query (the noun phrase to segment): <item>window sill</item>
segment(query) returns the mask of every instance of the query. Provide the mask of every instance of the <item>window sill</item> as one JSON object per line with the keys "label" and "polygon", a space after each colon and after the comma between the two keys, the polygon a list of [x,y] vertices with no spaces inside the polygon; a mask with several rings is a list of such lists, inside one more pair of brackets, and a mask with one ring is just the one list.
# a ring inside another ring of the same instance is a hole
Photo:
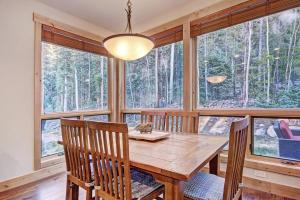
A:
{"label": "window sill", "polygon": [[[300,162],[294,162],[296,161],[284,163],[287,162],[284,160],[273,158],[262,157],[258,156],[251,155],[246,157],[244,166],[248,168],[270,172],[278,173],[280,174],[293,176],[298,177],[300,177]],[[226,153],[222,153],[221,156],[221,162],[223,163],[227,163],[227,157],[228,157]]]}
{"label": "window sill", "polygon": [[52,156],[46,157],[41,159],[41,168],[45,168],[59,164],[65,162],[65,158],[64,155],[58,156],[59,155],[54,155]]}

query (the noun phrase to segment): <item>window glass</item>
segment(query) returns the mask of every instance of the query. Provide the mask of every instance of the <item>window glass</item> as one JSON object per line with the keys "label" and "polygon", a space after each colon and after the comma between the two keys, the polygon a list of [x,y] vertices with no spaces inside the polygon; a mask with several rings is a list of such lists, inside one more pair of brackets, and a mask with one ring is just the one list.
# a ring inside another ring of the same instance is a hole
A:
{"label": "window glass", "polygon": [[[205,135],[220,136],[224,136],[229,138],[230,129],[231,125],[232,122],[243,118],[235,117],[226,117],[206,116],[200,116],[199,119],[199,133]],[[224,148],[224,150],[228,150],[228,146],[227,144]]]}
{"label": "window glass", "polygon": [[272,157],[287,159],[296,160],[300,160],[300,119],[282,119],[254,118],[253,149],[253,154],[258,155]]}
{"label": "window glass", "polygon": [[84,120],[94,121],[98,121],[107,122],[109,121],[109,116],[107,115],[93,115],[91,116],[84,116]]}
{"label": "window glass", "polygon": [[141,121],[141,115],[139,114],[124,114],[125,119],[124,122],[128,124],[128,127],[134,127],[140,123]]}
{"label": "window glass", "polygon": [[300,32],[300,8],[296,8],[268,16],[202,35],[197,37],[197,67],[199,74],[198,84],[199,86],[198,107],[221,108],[247,107],[266,108],[299,108],[300,106]]}
{"label": "window glass", "polygon": [[224,117],[206,116],[200,116],[199,119],[199,133],[202,134],[208,135],[223,136],[229,136],[231,124],[232,122],[243,118],[233,117]]}
{"label": "window glass", "polygon": [[107,85],[107,57],[64,47],[44,42],[42,42],[42,109],[44,113],[77,111],[101,109],[107,109],[107,104],[108,92]]}
{"label": "window glass", "polygon": [[58,153],[63,152],[63,146],[58,144],[57,142],[60,140],[62,140],[60,124],[60,120],[58,119],[55,119],[51,120],[42,120],[41,126],[42,136],[42,157],[49,156]]}
{"label": "window glass", "polygon": [[146,56],[136,61],[126,62],[126,107],[129,108],[182,108],[183,94],[183,45],[181,41],[154,49]]}

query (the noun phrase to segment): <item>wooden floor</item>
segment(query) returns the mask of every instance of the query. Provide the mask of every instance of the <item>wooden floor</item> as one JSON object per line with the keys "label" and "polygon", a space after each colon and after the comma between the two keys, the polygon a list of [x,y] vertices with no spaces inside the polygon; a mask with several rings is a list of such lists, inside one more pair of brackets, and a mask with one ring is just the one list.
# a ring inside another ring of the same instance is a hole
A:
{"label": "wooden floor", "polygon": [[[8,191],[0,193],[0,200],[65,200],[65,187],[66,175],[63,173],[47,179],[41,181]],[[291,199],[279,197],[271,194],[256,191],[256,190],[245,189],[243,196],[243,200],[291,200]],[[85,194],[84,191],[80,191],[80,199],[84,199]]]}

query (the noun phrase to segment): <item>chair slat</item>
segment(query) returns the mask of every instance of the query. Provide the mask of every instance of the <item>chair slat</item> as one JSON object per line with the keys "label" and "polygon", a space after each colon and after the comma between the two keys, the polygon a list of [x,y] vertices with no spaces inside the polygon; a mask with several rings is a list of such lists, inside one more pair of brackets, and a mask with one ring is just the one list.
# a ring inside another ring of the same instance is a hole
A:
{"label": "chair slat", "polygon": [[177,132],[187,132],[198,133],[199,117],[199,116],[198,112],[194,112],[176,111],[167,111],[166,114],[166,131]]}
{"label": "chair slat", "polygon": [[[91,150],[95,156],[92,156],[93,166],[96,166],[95,170],[95,174],[96,198],[101,197],[107,199],[131,199],[131,179],[129,163],[128,136],[128,128],[126,124],[111,123],[97,122],[87,122],[88,129],[91,134],[89,135],[89,139],[92,144],[91,146]],[[95,131],[98,136],[97,138],[93,136]]]}
{"label": "chair slat", "polygon": [[[63,143],[65,154],[65,158],[68,172],[67,179],[67,197],[71,188],[69,184],[73,184],[72,185],[73,194],[78,196],[78,190],[79,186],[86,190],[86,199],[92,199],[92,189],[93,189],[91,173],[91,169],[89,161],[89,151],[88,153],[89,145],[87,138],[86,125],[84,121],[80,120],[61,119],[61,126]],[[74,195],[74,200],[76,197]]]}
{"label": "chair slat", "polygon": [[232,123],[230,132],[229,145],[228,160],[226,173],[225,178],[224,192],[223,199],[226,200],[237,199],[241,196],[241,192],[240,184],[242,183],[242,179],[244,163],[245,155],[247,144],[247,138],[249,127],[249,117],[247,117],[239,121],[233,122]]}
{"label": "chair slat", "polygon": [[162,111],[152,111],[148,110],[150,111],[142,111],[141,114],[141,122],[144,123],[149,122],[153,124],[153,129],[155,130],[159,130],[161,131],[165,130],[165,124],[166,126],[165,118],[166,112]]}

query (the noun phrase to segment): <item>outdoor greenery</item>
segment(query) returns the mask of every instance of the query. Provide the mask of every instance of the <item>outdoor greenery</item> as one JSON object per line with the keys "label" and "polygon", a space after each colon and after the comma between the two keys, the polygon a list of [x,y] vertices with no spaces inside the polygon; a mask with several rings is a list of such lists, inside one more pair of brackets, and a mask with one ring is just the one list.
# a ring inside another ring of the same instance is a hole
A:
{"label": "outdoor greenery", "polygon": [[103,109],[107,109],[107,99],[108,95],[107,84],[107,57],[64,47],[48,43],[42,42],[42,80],[43,92],[42,96],[43,100],[42,109],[44,113],[75,111],[84,110]]}
{"label": "outdoor greenery", "polygon": [[126,63],[126,108],[163,108],[167,107],[178,108],[182,108],[183,96],[183,47],[182,42],[172,43],[172,44],[153,49],[148,55],[138,60],[129,62]]}
{"label": "outdoor greenery", "polygon": [[[45,113],[62,112],[91,110],[102,109],[107,109],[108,90],[107,73],[107,57],[64,47],[53,44],[42,42],[42,112]],[[55,119],[51,120],[41,120],[42,146],[42,157],[52,155],[63,151],[62,146],[57,144],[57,140],[61,140],[60,124],[59,119]],[[101,115],[99,116],[90,116],[85,118],[89,120],[103,120],[107,121],[107,115]]]}
{"label": "outdoor greenery", "polygon": [[[199,89],[198,107],[205,107],[228,108],[243,107],[280,108],[295,108],[300,107],[300,34],[299,30],[300,26],[300,8],[296,8],[272,15],[199,36],[197,39],[198,43],[198,53]],[[208,78],[215,76],[226,76],[226,81],[217,84],[210,83]]]}

